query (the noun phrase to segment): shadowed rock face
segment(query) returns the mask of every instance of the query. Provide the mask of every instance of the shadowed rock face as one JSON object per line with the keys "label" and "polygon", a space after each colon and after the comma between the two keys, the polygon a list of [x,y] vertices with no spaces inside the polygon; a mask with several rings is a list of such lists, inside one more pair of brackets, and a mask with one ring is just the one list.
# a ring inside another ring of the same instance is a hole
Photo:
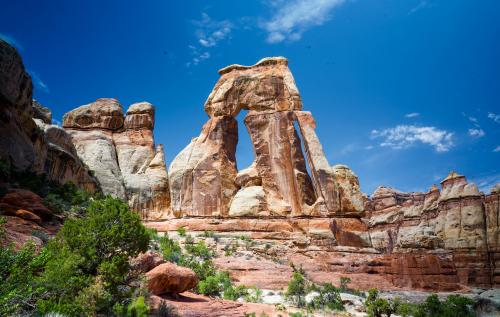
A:
{"label": "shadowed rock face", "polygon": [[77,156],[76,151],[67,134],[62,128],[51,124],[51,115],[50,110],[44,107],[32,99],[33,86],[30,77],[27,73],[20,57],[14,48],[0,39],[0,158],[19,170],[30,170],[34,172],[47,174],[48,179],[63,183],[70,181],[82,188],[92,191],[98,190],[99,186],[97,181],[90,175],[88,170]]}
{"label": "shadowed rock face", "polygon": [[101,98],[90,104],[79,107],[64,115],[63,125],[70,134],[75,145],[79,156],[94,172],[101,185],[103,192],[128,201],[132,209],[141,212],[144,218],[157,218],[165,216],[170,204],[170,198],[167,173],[162,146],[155,147],[153,134],[154,120],[154,107],[146,102],[137,103],[130,106],[125,117],[121,106],[116,99],[106,98]]}

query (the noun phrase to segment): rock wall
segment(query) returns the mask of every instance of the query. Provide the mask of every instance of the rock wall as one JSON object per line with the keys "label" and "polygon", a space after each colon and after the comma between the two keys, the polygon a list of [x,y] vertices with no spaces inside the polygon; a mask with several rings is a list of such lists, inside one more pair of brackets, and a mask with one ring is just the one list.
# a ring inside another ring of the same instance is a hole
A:
{"label": "rock wall", "polygon": [[150,103],[144,102],[132,104],[124,116],[122,107],[117,100],[109,98],[101,98],[90,104],[81,106],[65,114],[63,118],[63,127],[70,134],[78,155],[89,167],[98,179],[105,194],[109,194],[127,201],[132,209],[140,212],[144,219],[153,219],[163,217],[170,207],[170,198],[167,173],[162,144],[155,147],[153,134],[155,109]]}
{"label": "rock wall", "polygon": [[82,188],[92,191],[100,190],[98,182],[90,173],[88,169],[78,157],[69,136],[62,128],[51,124],[52,118],[50,110],[44,107],[32,99],[33,89],[31,78],[25,69],[20,56],[14,48],[4,41],[0,40],[0,158],[16,169],[33,171],[39,173],[45,173],[49,179],[62,183],[70,181]]}

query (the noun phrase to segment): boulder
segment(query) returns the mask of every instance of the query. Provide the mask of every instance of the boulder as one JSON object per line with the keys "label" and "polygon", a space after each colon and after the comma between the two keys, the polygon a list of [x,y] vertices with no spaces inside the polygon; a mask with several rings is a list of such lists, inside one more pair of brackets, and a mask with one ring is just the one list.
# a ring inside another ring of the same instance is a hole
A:
{"label": "boulder", "polygon": [[16,211],[14,215],[17,217],[40,224],[42,223],[42,221],[40,217],[29,211],[22,209],[20,209]]}
{"label": "boulder", "polygon": [[233,217],[248,216],[258,216],[267,213],[267,208],[265,198],[265,194],[262,186],[250,186],[241,189],[238,191],[231,202],[229,212],[229,216]]}
{"label": "boulder", "polygon": [[3,210],[4,214],[14,216],[16,216],[16,213],[21,209],[32,213],[44,220],[49,220],[53,214],[51,210],[43,204],[43,199],[36,194],[28,190],[20,189],[10,189],[0,200],[0,210]]}
{"label": "boulder", "polygon": [[155,295],[166,294],[176,294],[184,292],[193,288],[197,285],[198,279],[194,271],[185,267],[181,267],[169,262],[158,265],[146,273],[146,277],[149,291]]}
{"label": "boulder", "polygon": [[93,129],[116,130],[123,126],[124,118],[122,108],[120,104],[116,99],[110,98],[98,98],[96,101],[86,105],[81,106],[67,113],[63,117],[63,127],[71,129]]}

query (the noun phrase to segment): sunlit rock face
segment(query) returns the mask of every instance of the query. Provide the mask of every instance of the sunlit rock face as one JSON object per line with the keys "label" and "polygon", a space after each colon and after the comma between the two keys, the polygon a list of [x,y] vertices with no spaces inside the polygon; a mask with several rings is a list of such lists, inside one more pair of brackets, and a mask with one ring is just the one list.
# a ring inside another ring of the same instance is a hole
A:
{"label": "sunlit rock face", "polygon": [[63,120],[63,126],[70,134],[75,145],[78,155],[93,172],[100,183],[104,193],[109,194],[127,201],[133,210],[140,211],[144,218],[160,218],[167,215],[170,204],[170,197],[167,172],[162,145],[155,147],[153,132],[155,107],[147,102],[132,104],[124,116],[121,104],[116,99],[108,98],[100,98],[94,102],[77,108],[65,114]]}

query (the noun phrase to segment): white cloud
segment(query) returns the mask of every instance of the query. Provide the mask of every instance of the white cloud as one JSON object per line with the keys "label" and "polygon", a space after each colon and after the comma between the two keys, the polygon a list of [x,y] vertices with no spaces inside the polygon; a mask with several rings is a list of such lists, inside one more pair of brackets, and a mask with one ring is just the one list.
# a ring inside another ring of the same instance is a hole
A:
{"label": "white cloud", "polygon": [[202,13],[202,20],[193,21],[193,24],[197,26],[196,33],[197,38],[200,45],[204,47],[213,47],[217,45],[219,41],[223,40],[229,37],[230,33],[233,28],[233,24],[227,20],[218,21],[214,20],[206,13]]}
{"label": "white cloud", "polygon": [[50,92],[49,88],[47,84],[41,80],[40,76],[35,71],[29,70],[28,71],[31,76],[32,80],[32,81],[35,87],[35,89],[38,89],[46,93],[48,93]]}
{"label": "white cloud", "polygon": [[494,188],[496,184],[500,183],[500,173],[495,173],[497,174],[487,175],[482,177],[478,177],[470,180],[476,184],[479,190],[485,193],[489,193],[490,192],[492,188]]}
{"label": "white cloud", "polygon": [[495,152],[500,152],[500,146],[498,146],[492,151]]}
{"label": "white cloud", "polygon": [[405,113],[405,117],[408,118],[412,118],[416,117],[420,115],[420,113],[414,112],[406,114]]}
{"label": "white cloud", "polygon": [[469,129],[468,132],[469,136],[474,137],[475,137],[479,138],[484,136],[485,134],[485,132],[481,129]]}
{"label": "white cloud", "polygon": [[488,113],[488,118],[489,118],[496,122],[496,123],[500,123],[500,116],[499,114],[491,113],[492,112]]}
{"label": "white cloud", "polygon": [[453,133],[444,130],[440,130],[435,127],[420,127],[412,125],[399,125],[395,127],[382,130],[372,130],[371,133],[372,138],[379,138],[383,139],[379,146],[388,147],[395,149],[403,149],[411,146],[418,142],[432,146],[438,152],[447,152],[453,145]]}
{"label": "white cloud", "polygon": [[20,42],[13,38],[13,37],[6,34],[4,34],[0,33],[0,39],[1,39],[8,43],[16,48],[21,51],[23,50],[23,46],[20,43]]}
{"label": "white cloud", "polygon": [[304,32],[311,27],[321,25],[327,21],[330,17],[333,9],[345,3],[347,0],[292,0],[290,1],[271,1],[271,5],[276,8],[275,14],[267,21],[261,22],[261,27],[268,32],[267,42],[272,43],[277,43],[285,40],[294,41],[299,40]]}
{"label": "white cloud", "polygon": [[423,0],[421,0],[417,5],[410,10],[408,14],[410,15],[415,13],[419,11],[424,9],[433,7],[435,5],[429,1]]}
{"label": "white cloud", "polygon": [[197,27],[195,33],[197,41],[197,45],[190,45],[189,47],[193,56],[191,61],[186,64],[188,67],[192,65],[197,65],[201,62],[210,58],[210,54],[208,49],[215,47],[222,41],[230,38],[230,34],[234,26],[229,20],[220,20],[222,21],[213,20],[207,13],[202,13],[202,17],[201,20],[196,20],[191,22]]}

